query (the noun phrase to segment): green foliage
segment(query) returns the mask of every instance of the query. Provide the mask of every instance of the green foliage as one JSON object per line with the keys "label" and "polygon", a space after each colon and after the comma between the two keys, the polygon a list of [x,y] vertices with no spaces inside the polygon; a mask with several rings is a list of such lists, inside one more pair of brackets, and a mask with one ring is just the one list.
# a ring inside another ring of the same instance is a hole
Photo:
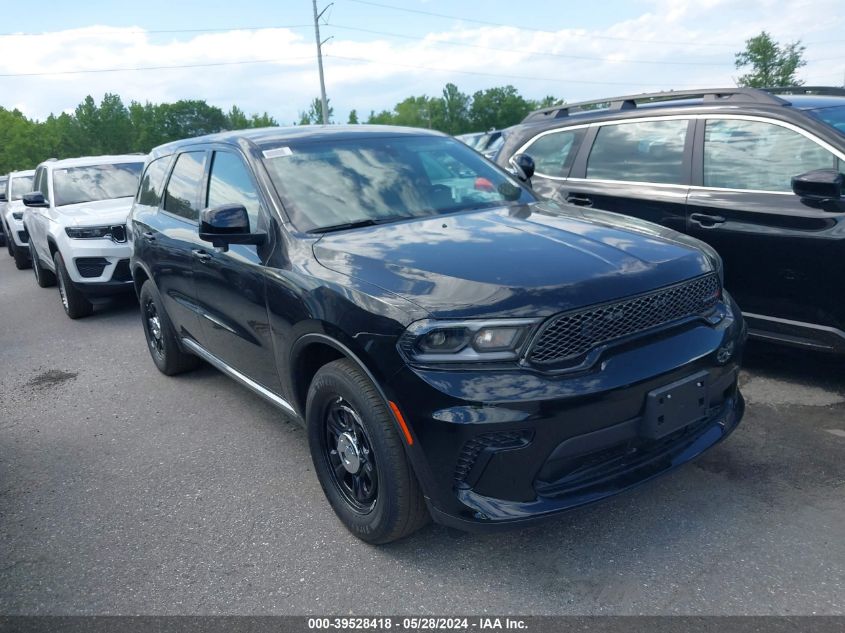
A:
{"label": "green foliage", "polygon": [[[320,98],[314,98],[307,111],[300,113],[299,125],[320,124],[324,123],[322,114],[323,110],[322,106],[322,102]],[[330,103],[330,99],[327,99],[328,113],[328,122],[331,123],[333,118],[334,110]]]}
{"label": "green foliage", "polygon": [[347,123],[350,124],[358,124],[359,122],[357,111],[354,109],[350,111]]}
{"label": "green foliage", "polygon": [[471,132],[487,131],[492,128],[500,129],[519,123],[530,111],[564,102],[550,95],[540,101],[528,100],[521,96],[515,88],[510,85],[478,91],[471,96],[461,92],[455,84],[448,83],[444,88],[440,97],[410,96],[394,106],[393,110],[376,113],[371,111],[366,123],[396,125],[436,129],[453,135]]}
{"label": "green foliage", "polygon": [[806,62],[803,58],[805,47],[801,45],[800,40],[783,46],[773,40],[766,31],[762,31],[760,35],[746,40],[746,49],[735,56],[735,63],[737,70],[751,65],[752,71],[742,76],[737,80],[737,85],[757,88],[802,85],[803,81],[797,80],[796,75],[798,68],[805,66]]}
{"label": "green foliage", "polygon": [[64,158],[88,155],[147,152],[157,145],[176,140],[231,129],[277,126],[277,121],[267,113],[247,115],[235,105],[228,113],[201,100],[186,100],[160,104],[131,102],[127,108],[118,95],[106,93],[99,104],[88,95],[71,114],[50,115],[44,122],[29,120],[19,111],[0,108],[0,174],[10,171],[31,168],[49,157]]}

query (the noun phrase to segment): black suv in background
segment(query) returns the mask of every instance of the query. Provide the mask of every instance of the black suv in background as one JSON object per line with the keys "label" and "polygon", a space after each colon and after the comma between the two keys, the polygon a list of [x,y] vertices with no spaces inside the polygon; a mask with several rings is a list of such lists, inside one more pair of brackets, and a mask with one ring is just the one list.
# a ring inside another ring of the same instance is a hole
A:
{"label": "black suv in background", "polygon": [[366,541],[383,544],[416,530],[431,515],[440,522],[463,528],[518,524],[603,498],[673,469],[720,441],[736,427],[744,410],[736,379],[745,333],[741,314],[721,285],[719,257],[703,243],[662,227],[609,213],[537,201],[532,191],[455,139],[430,131],[378,126],[300,127],[231,132],[177,142],[152,150],[130,217],[133,277],[140,299],[143,327],[154,363],[166,375],[188,370],[202,358],[305,424],[316,474],[335,512],[351,531]]}
{"label": "black suv in background", "polygon": [[845,277],[845,199],[841,198],[845,164],[845,89],[799,87],[765,90],[739,88],[662,93],[615,98],[547,108],[528,115],[522,124],[509,129],[496,161],[503,166],[511,165],[519,153],[534,159],[533,187],[539,195],[563,202],[627,214],[667,226],[710,243],[724,259],[726,284],[744,311],[750,333],[758,338],[845,354],[845,302],[842,297],[842,281]]}

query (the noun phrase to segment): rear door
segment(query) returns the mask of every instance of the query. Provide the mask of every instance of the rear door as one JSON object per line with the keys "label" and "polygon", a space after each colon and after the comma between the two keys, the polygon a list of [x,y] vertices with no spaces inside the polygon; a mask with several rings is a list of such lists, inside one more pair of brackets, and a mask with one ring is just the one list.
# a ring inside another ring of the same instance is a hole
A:
{"label": "rear door", "polygon": [[791,192],[791,178],[811,170],[836,168],[843,171],[843,155],[819,139],[789,123],[756,117],[714,115],[700,120],[696,132],[694,178],[688,201],[688,232],[714,246],[724,258],[726,285],[746,313],[841,328],[845,320],[841,291],[845,268],[845,210],[842,202],[822,205],[802,200]]}
{"label": "rear door", "polygon": [[[193,264],[199,309],[201,316],[201,345],[226,363],[274,392],[279,392],[280,388],[266,303],[264,275],[264,263],[271,250],[270,241],[260,246],[233,244],[224,252],[205,241],[195,252]],[[268,231],[267,205],[250,166],[238,149],[218,148],[212,153],[209,173],[203,199],[203,206],[212,207],[228,204],[240,204],[248,210],[251,231]]]}
{"label": "rear door", "polygon": [[568,178],[561,186],[559,196],[571,204],[621,213],[681,230],[686,226],[685,206],[690,176],[693,120],[682,117],[615,121],[592,125]]}

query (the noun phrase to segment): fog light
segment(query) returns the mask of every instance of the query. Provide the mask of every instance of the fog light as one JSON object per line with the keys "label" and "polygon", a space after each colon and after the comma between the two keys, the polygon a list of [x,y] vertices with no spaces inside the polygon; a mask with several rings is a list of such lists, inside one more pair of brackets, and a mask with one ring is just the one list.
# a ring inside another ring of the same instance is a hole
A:
{"label": "fog light", "polygon": [[716,355],[716,359],[719,364],[724,364],[728,362],[732,357],[734,353],[735,347],[735,343],[732,341],[718,348]]}

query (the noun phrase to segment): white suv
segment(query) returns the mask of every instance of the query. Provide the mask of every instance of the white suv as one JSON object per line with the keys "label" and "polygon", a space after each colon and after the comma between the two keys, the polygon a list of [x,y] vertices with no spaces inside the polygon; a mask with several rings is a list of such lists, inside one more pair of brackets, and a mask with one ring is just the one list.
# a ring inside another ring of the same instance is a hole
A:
{"label": "white suv", "polygon": [[9,254],[14,258],[16,267],[21,270],[30,267],[30,258],[27,241],[27,236],[23,223],[24,205],[22,199],[23,195],[33,190],[33,182],[34,170],[11,172],[8,176],[8,180],[5,187],[6,203],[2,213],[2,221],[6,236],[6,244]]}
{"label": "white suv", "polygon": [[131,248],[127,242],[126,223],[145,158],[139,155],[86,157],[42,162],[35,170],[33,192],[23,195],[23,201],[26,208],[23,218],[36,280],[39,286],[46,287],[58,284],[63,307],[72,320],[93,313],[93,304],[110,295],[134,290],[128,264]]}

